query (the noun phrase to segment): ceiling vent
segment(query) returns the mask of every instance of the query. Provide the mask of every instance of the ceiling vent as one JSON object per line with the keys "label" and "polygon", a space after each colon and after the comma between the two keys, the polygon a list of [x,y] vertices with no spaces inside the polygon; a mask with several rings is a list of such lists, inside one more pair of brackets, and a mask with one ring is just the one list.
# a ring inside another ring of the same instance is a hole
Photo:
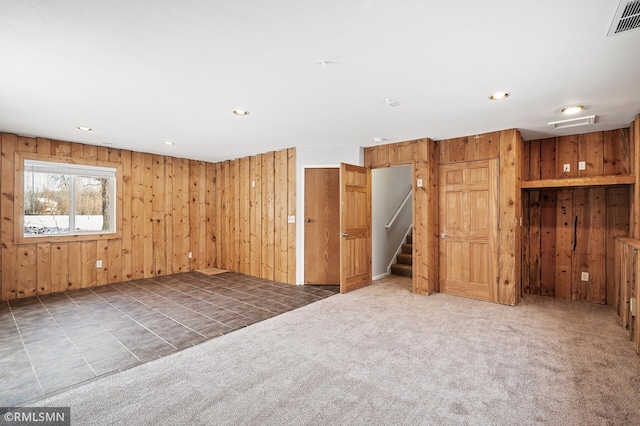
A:
{"label": "ceiling vent", "polygon": [[640,0],[635,0],[631,1],[627,0],[621,0],[608,33],[608,36],[612,36],[627,31],[640,28]]}
{"label": "ceiling vent", "polygon": [[594,115],[579,118],[557,121],[553,122],[549,122],[548,125],[551,129],[559,129],[564,128],[581,126],[594,124],[596,116]]}

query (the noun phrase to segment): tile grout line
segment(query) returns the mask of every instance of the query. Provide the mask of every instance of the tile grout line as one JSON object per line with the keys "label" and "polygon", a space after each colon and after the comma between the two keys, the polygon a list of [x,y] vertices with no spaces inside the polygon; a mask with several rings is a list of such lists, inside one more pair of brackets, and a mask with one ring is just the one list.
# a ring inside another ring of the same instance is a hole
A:
{"label": "tile grout line", "polygon": [[[202,289],[192,284],[187,283],[186,284],[209,293],[229,299],[234,301],[239,302],[251,307],[259,309],[264,310],[270,313],[274,313],[264,308],[259,307],[247,302],[224,295],[211,292],[210,290]],[[245,291],[235,289],[231,288],[226,285],[223,285],[222,288],[244,294],[251,295],[251,294]],[[270,302],[279,304],[288,307],[287,305],[283,305],[282,303],[268,299],[264,299]],[[201,282],[210,284],[210,282],[205,280],[197,279]],[[161,285],[165,285],[164,284],[153,281]],[[197,300],[202,300],[208,303],[211,303],[202,299]],[[231,311],[238,314],[243,315],[234,311]],[[184,294],[188,295],[187,293],[181,292]],[[230,283],[231,281],[226,280]],[[311,301],[307,303],[312,303]]]}
{"label": "tile grout line", "polygon": [[[40,396],[44,395],[43,389],[37,374],[36,375],[35,369],[25,342],[14,314],[11,304],[7,301],[8,307],[14,321],[14,323],[19,334],[21,342],[25,351],[26,355],[35,378],[36,378],[36,382],[40,391]],[[42,304],[41,300],[38,298],[39,302]]]}
{"label": "tile grout line", "polygon": [[[175,349],[178,350],[178,348],[161,337],[147,327],[143,324],[138,321],[121,309],[114,305],[99,294],[90,289],[90,291],[101,299],[106,303],[123,314],[136,323],[151,333],[155,336]],[[114,336],[122,345],[126,347],[121,341]],[[135,357],[140,359],[137,356]]]}
{"label": "tile grout line", "polygon": [[[38,299],[45,309],[49,315],[54,321],[58,327],[62,330],[67,339],[72,345],[76,351],[82,358],[85,363],[91,370],[94,375],[94,378],[98,376],[96,372],[77,347],[64,328],[60,324],[57,320],[51,313],[47,307],[37,294]],[[70,298],[65,292],[62,293],[73,303],[79,307],[77,303]]]}
{"label": "tile grout line", "polygon": [[[200,333],[177,320],[173,318],[153,307],[147,304],[142,301],[118,288],[114,288],[131,299],[136,301],[144,306],[149,308],[160,314],[174,322],[198,334],[203,337],[208,338],[208,337]],[[173,303],[183,306],[178,303],[171,300],[163,296],[159,295],[158,296],[163,298]],[[145,289],[142,290],[148,291],[156,296],[157,294]],[[140,288],[143,289],[139,286],[137,284],[133,284]],[[220,322],[212,319],[213,321]]]}
{"label": "tile grout line", "polygon": [[[210,306],[242,316],[250,320],[255,320],[243,314],[216,304],[212,302],[199,298],[197,298],[185,292],[171,287],[167,284],[155,281],[156,280],[150,279],[156,284],[172,290],[176,292],[190,297],[196,300],[204,302],[210,305]],[[160,294],[148,289],[143,289],[153,294],[162,297],[174,303],[191,311],[192,312],[210,319],[225,325],[224,323],[208,316],[180,303],[176,301],[171,300]],[[243,303],[245,303],[228,297],[223,295],[218,295],[232,301],[237,301]],[[191,285],[190,283],[181,282],[183,284]],[[143,287],[138,284],[133,284],[141,288]],[[193,287],[200,289],[194,285]],[[252,305],[246,304],[249,306],[254,306]],[[207,291],[202,289],[200,290]]]}
{"label": "tile grout line", "polygon": [[[101,322],[96,319],[86,310],[65,292],[64,291],[65,296],[74,303],[77,307],[83,311],[83,313],[93,320],[98,326],[106,332],[113,338],[133,356],[139,361],[141,361],[137,356],[126,347],[116,336],[112,334],[110,330],[106,329]],[[95,372],[91,366],[89,362],[87,362],[91,369]],[[79,354],[86,360],[82,354],[82,353]],[[73,341],[69,338],[72,343],[73,345]],[[75,348],[75,343],[74,346]]]}

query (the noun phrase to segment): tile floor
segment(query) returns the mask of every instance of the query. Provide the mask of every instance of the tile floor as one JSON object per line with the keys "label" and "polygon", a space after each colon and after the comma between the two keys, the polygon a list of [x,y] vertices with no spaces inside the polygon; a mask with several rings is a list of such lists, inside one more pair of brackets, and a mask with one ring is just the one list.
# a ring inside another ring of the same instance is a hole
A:
{"label": "tile floor", "polygon": [[197,272],[186,273],[14,300],[0,303],[0,406],[22,405],[100,376],[115,373],[178,351],[251,324],[322,299],[339,291],[339,286],[294,286],[234,273],[207,275]]}

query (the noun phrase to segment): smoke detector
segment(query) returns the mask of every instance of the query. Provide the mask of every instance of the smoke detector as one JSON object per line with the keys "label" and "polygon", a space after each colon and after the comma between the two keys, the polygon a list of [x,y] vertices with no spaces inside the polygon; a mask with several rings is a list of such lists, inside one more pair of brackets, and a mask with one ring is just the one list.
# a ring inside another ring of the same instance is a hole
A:
{"label": "smoke detector", "polygon": [[640,0],[620,0],[618,7],[607,36],[611,36],[631,30],[640,28]]}
{"label": "smoke detector", "polygon": [[596,116],[594,115],[579,118],[557,121],[553,122],[549,122],[548,125],[551,129],[557,129],[564,128],[581,126],[594,124]]}

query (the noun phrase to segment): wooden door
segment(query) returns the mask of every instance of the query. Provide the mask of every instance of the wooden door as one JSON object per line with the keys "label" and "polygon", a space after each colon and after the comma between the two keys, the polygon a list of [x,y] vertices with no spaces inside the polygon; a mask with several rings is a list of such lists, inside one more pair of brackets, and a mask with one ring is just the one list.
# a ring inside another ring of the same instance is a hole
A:
{"label": "wooden door", "polygon": [[371,251],[371,169],[342,163],[340,169],[340,292],[344,293],[370,284],[372,280]]}
{"label": "wooden door", "polygon": [[498,244],[498,160],[492,160],[439,165],[439,184],[440,262],[440,292],[487,301],[497,302]]}
{"label": "wooden door", "polygon": [[340,284],[340,236],[340,218],[339,214],[340,204],[340,172],[338,168],[305,169],[304,244],[304,284],[329,284],[336,285]]}

